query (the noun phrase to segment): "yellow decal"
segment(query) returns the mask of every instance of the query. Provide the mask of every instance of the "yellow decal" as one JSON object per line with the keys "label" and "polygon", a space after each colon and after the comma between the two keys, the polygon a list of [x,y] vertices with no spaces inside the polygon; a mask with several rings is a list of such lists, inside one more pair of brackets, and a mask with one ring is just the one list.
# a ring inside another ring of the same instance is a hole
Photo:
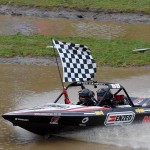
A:
{"label": "yellow decal", "polygon": [[103,111],[96,111],[95,114],[98,115],[104,115]]}
{"label": "yellow decal", "polygon": [[143,108],[139,108],[134,110],[136,111],[134,112],[140,113],[144,113],[145,112]]}

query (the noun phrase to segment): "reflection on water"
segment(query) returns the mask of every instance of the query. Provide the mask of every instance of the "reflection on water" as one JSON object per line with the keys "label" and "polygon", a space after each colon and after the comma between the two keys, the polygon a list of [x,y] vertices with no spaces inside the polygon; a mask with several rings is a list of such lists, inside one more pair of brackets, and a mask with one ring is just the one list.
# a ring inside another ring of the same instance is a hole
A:
{"label": "reflection on water", "polygon": [[0,15],[0,34],[15,34],[19,32],[27,35],[35,33],[42,34],[46,34],[54,36],[54,35],[65,36],[73,36],[90,37],[94,37],[106,39],[111,39],[117,37],[121,37],[131,39],[137,39],[144,40],[149,42],[150,36],[150,25],[148,24],[132,24],[117,22],[109,21],[105,21],[85,20],[80,21],[78,20],[65,20],[59,19],[61,20],[51,19],[44,19],[32,17],[14,16],[4,16]]}
{"label": "reflection on water", "polygon": [[[105,149],[120,150],[132,150],[133,148],[140,149],[148,149],[150,146],[149,140],[150,138],[150,133],[149,129],[150,125],[140,126],[123,127],[107,128],[96,128],[91,130],[59,135],[60,137],[52,137],[46,140],[39,136],[33,134],[29,132],[18,127],[14,127],[0,117],[0,150],[38,150],[45,149],[43,150],[53,149],[57,150],[63,147],[67,150],[72,149],[72,150],[76,149],[89,150],[93,149],[95,150],[100,149],[107,150]],[[11,110],[15,109],[40,105],[44,103],[52,102],[57,96],[60,92],[61,86],[57,69],[56,67],[46,66],[15,65],[5,65],[0,64],[0,85],[1,89],[0,94],[0,113],[2,114]],[[104,68],[99,68],[98,73],[95,80],[113,82],[118,82],[125,86],[130,94],[134,96],[146,97],[150,97],[150,69],[138,69]]]}

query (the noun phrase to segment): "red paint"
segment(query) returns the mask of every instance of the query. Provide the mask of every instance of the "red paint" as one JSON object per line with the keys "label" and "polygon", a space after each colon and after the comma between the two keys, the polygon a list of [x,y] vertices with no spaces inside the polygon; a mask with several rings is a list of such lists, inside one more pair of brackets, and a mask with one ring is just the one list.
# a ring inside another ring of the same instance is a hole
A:
{"label": "red paint", "polygon": [[65,104],[70,104],[71,103],[68,96],[67,90],[64,88],[63,91],[64,96]]}
{"label": "red paint", "polygon": [[150,123],[150,116],[144,116],[143,123]]}

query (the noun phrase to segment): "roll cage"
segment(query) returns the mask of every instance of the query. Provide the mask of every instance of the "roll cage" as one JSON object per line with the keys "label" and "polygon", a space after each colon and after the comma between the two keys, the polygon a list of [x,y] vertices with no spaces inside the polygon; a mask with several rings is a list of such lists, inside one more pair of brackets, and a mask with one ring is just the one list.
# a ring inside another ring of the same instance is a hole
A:
{"label": "roll cage", "polygon": [[[107,93],[112,89],[116,89],[116,91],[113,95],[114,97],[121,91],[123,91],[125,94],[126,100],[129,105],[133,107],[134,107],[134,105],[130,97],[124,87],[118,83],[101,82],[94,81],[88,81],[84,82],[74,82],[68,85],[65,89],[66,90],[67,90],[71,87],[76,87],[78,86],[82,88],[80,89],[84,89],[85,87],[85,85],[91,85],[95,88],[98,88],[96,87],[100,85],[103,86],[107,86],[108,88],[108,89],[101,99],[102,100],[98,101],[97,106],[101,106],[102,103],[105,99],[106,101]],[[57,98],[54,102],[55,103],[57,103],[61,97],[63,94],[64,96],[64,92],[62,92]]]}

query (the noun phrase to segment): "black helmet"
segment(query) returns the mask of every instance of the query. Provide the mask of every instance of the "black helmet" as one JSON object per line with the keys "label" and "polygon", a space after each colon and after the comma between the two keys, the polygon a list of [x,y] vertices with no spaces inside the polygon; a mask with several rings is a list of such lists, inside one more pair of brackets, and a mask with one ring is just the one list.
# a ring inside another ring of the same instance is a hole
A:
{"label": "black helmet", "polygon": [[89,97],[90,98],[95,96],[95,93],[92,91],[88,89],[84,89],[80,91],[79,92],[79,96],[84,97]]}
{"label": "black helmet", "polygon": [[100,89],[96,91],[97,93],[97,99],[100,99],[98,98],[103,97],[106,92],[107,92],[106,97],[106,99],[111,99],[113,96],[111,92],[112,91],[108,91],[108,88],[104,88]]}
{"label": "black helmet", "polygon": [[95,93],[94,92],[88,89],[84,89],[80,91],[79,92],[79,100],[80,104],[87,105],[85,106],[89,106],[93,105],[92,97],[93,99],[95,95]]}

